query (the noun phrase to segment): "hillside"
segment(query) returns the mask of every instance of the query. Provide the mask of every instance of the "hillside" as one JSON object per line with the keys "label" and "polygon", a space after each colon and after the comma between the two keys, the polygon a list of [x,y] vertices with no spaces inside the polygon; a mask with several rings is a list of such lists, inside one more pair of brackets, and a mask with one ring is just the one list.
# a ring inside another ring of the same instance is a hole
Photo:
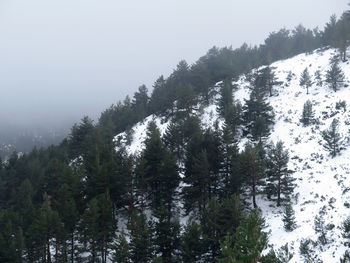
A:
{"label": "hillside", "polygon": [[[266,231],[270,232],[269,243],[276,249],[287,243],[294,256],[290,262],[304,262],[304,258],[299,253],[299,247],[302,240],[310,239],[316,243],[310,242],[311,258],[318,259],[322,262],[338,262],[346,249],[342,236],[341,224],[350,214],[350,182],[349,173],[350,148],[348,143],[350,118],[349,109],[341,108],[336,109],[336,103],[342,101],[350,104],[350,94],[349,89],[350,71],[349,62],[341,62],[340,65],[345,75],[345,82],[336,93],[324,83],[321,87],[317,85],[314,77],[317,70],[321,72],[323,80],[328,69],[330,59],[338,52],[334,49],[327,49],[323,50],[317,50],[311,54],[303,54],[284,60],[275,62],[271,66],[274,70],[277,79],[280,83],[274,86],[273,96],[268,98],[269,103],[273,107],[275,115],[275,122],[267,142],[283,141],[285,146],[288,150],[290,158],[289,167],[294,172],[292,176],[296,179],[296,187],[294,191],[292,201],[295,212],[297,228],[291,232],[286,232],[282,224],[283,207],[276,207],[274,202],[267,200],[263,195],[259,195],[257,202],[262,211],[267,224]],[[170,121],[152,114],[141,122],[137,124],[128,132],[130,143],[126,143],[127,139],[126,133],[117,134],[115,140],[121,142],[130,154],[138,154],[143,148],[143,142],[146,137],[146,129],[149,122],[154,120],[163,135]],[[334,118],[339,119],[339,131],[346,142],[345,149],[333,159],[322,145],[323,141],[321,131],[328,129]],[[211,127],[217,119],[221,125],[223,121],[218,115],[214,99],[211,104],[197,111],[204,127]],[[314,230],[314,220],[321,210],[326,224],[334,224],[333,228],[327,231],[327,244],[323,246],[317,242],[318,235]],[[245,76],[241,76],[234,84],[239,87],[232,95],[244,105],[249,96],[248,83]],[[311,100],[315,116],[315,124],[304,127],[300,121],[304,104],[307,100]],[[301,73],[307,67],[313,82],[308,94],[299,84]],[[242,151],[247,139],[241,137],[239,146]],[[287,82],[287,77],[290,72],[294,73],[292,79]],[[217,83],[217,88],[222,83]]]}

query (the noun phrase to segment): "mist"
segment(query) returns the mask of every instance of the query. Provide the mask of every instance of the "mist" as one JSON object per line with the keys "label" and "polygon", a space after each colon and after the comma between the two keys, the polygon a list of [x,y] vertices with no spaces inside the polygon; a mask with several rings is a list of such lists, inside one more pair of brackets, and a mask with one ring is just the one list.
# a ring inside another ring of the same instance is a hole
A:
{"label": "mist", "polygon": [[347,0],[323,0],[321,5],[318,0],[265,0],[236,1],[232,0],[176,0],[123,1],[107,0],[1,0],[0,5],[0,85],[1,89],[0,120],[3,130],[7,127],[48,127],[53,128],[64,127],[68,130],[72,123],[77,122],[85,115],[97,119],[102,111],[114,103],[133,93],[142,84],[146,84],[150,92],[155,79],[161,75],[168,76],[181,59],[185,59],[189,64],[193,63],[212,46],[229,46],[238,47],[244,42],[253,45],[262,43],[269,33],[284,27],[291,29],[301,23],[308,28],[322,27],[333,13],[339,16],[347,7]]}

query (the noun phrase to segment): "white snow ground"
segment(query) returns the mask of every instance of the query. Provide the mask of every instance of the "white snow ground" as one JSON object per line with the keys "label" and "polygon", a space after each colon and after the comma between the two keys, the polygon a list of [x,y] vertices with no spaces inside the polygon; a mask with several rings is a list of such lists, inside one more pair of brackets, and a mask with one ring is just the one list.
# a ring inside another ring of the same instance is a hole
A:
{"label": "white snow ground", "polygon": [[[317,86],[314,80],[314,72],[320,69],[323,80],[329,65],[329,59],[338,52],[332,48],[322,51],[318,50],[311,54],[302,54],[286,60],[275,62],[270,66],[277,67],[274,71],[278,79],[282,84],[274,87],[274,96],[268,98],[275,111],[275,124],[269,139],[274,142],[281,140],[289,151],[290,155],[289,168],[296,172],[292,175],[296,180],[297,187],[294,192],[293,203],[296,218],[297,228],[291,232],[286,232],[283,227],[282,216],[282,208],[275,207],[275,203],[267,200],[261,195],[258,199],[258,206],[262,209],[267,225],[266,231],[270,231],[269,242],[276,250],[287,242],[294,256],[290,262],[305,262],[304,258],[299,254],[299,244],[302,239],[310,239],[316,242],[318,237],[314,230],[314,218],[323,208],[325,224],[334,224],[334,228],[326,233],[330,243],[324,246],[316,245],[313,249],[314,262],[322,262],[329,263],[338,262],[346,249],[341,233],[341,224],[350,214],[350,152],[350,144],[346,143],[346,149],[337,157],[331,158],[322,145],[321,131],[328,129],[333,119],[338,118],[340,122],[339,130],[346,140],[349,136],[350,122],[350,87],[344,87],[349,85],[350,75],[349,61],[340,64],[346,76],[345,85],[335,92],[325,85]],[[131,144],[126,147],[129,153],[136,154],[141,151],[146,134],[147,125],[153,118],[163,134],[169,122],[162,123],[161,118],[152,115],[134,126]],[[300,123],[303,105],[309,99],[312,103],[314,112],[318,123],[305,127]],[[204,109],[201,118],[203,125],[209,126],[218,118],[214,104]],[[299,86],[300,75],[307,66],[314,83],[309,90],[310,94],[306,95],[306,90]],[[249,97],[249,93],[246,87],[248,85],[243,75],[236,83],[240,87],[233,96],[244,104],[244,99]],[[345,111],[335,109],[336,102],[346,100],[349,109]],[[295,75],[288,85],[286,78],[290,71]],[[126,133],[115,136],[125,142]]]}

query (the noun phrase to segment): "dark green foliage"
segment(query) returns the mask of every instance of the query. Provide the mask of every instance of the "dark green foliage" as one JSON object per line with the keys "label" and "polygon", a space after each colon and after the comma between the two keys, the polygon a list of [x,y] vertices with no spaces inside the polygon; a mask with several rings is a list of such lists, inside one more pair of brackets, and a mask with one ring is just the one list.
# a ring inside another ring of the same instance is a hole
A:
{"label": "dark green foliage", "polygon": [[18,215],[11,209],[7,209],[9,210],[4,210],[0,211],[0,261],[7,263],[18,263],[23,262],[24,239],[23,232],[21,227],[15,227],[18,223]]}
{"label": "dark green foliage", "polygon": [[345,100],[341,100],[337,102],[336,103],[335,109],[336,108],[338,110],[342,109],[344,111],[342,112],[346,112],[346,105],[347,107],[346,102]]}
{"label": "dark green foliage", "polygon": [[179,248],[180,244],[180,225],[177,219],[174,217],[174,213],[170,212],[166,207],[162,206],[157,209],[152,216],[156,219],[153,224],[152,235],[152,242],[155,247],[155,253],[160,255],[162,259],[162,262],[176,262],[177,258],[177,252]]}
{"label": "dark green foliage", "polygon": [[142,213],[135,210],[132,214],[128,222],[127,226],[129,231],[130,239],[129,245],[130,249],[130,258],[132,262],[147,263],[149,262],[152,254],[151,240],[150,235],[150,230],[146,220],[146,216]]}
{"label": "dark green foliage", "polygon": [[115,235],[116,227],[116,223],[113,217],[112,212],[112,203],[110,199],[109,192],[100,195],[95,198],[91,199],[82,217],[81,226],[80,226],[82,234],[80,239],[84,246],[83,251],[91,253],[90,254],[87,259],[91,262],[98,262],[99,260],[103,263],[106,263],[108,253],[112,242]]}
{"label": "dark green foliage", "polygon": [[312,252],[313,252],[311,247],[309,246],[313,245],[313,244],[312,240],[308,239],[302,239],[300,242],[299,251],[300,255],[307,261],[305,262],[311,262]]}
{"label": "dark green foliage", "polygon": [[90,146],[91,141],[89,140],[92,133],[94,129],[93,121],[89,118],[86,116],[82,119],[80,125],[76,124],[72,127],[70,136],[69,137],[69,142],[70,156],[72,159],[77,158],[80,156],[85,157],[87,153]]}
{"label": "dark green foliage", "polygon": [[296,228],[295,217],[295,213],[291,204],[292,203],[288,203],[285,207],[283,216],[282,220],[284,224],[284,227],[286,231],[292,231]]}
{"label": "dark green foliage", "polygon": [[260,141],[269,135],[269,128],[272,123],[273,125],[273,120],[274,116],[272,108],[266,100],[265,96],[266,92],[263,86],[253,86],[250,96],[249,100],[246,100],[246,104],[243,108],[244,112],[243,115],[244,121],[246,128],[246,133],[250,134],[255,141]]}
{"label": "dark green foliage", "polygon": [[132,104],[133,111],[137,114],[135,117],[137,120],[141,120],[145,118],[148,114],[149,110],[148,109],[148,104],[149,100],[147,87],[144,85],[143,85],[139,87],[137,92],[134,93]]}
{"label": "dark green foliage", "polygon": [[247,144],[244,151],[241,155],[240,160],[240,166],[241,172],[243,176],[243,184],[247,186],[252,197],[252,203],[254,208],[258,207],[257,206],[256,201],[257,190],[258,186],[262,185],[263,173],[263,168],[261,160],[259,156],[258,148],[251,145]]}
{"label": "dark green foliage", "polygon": [[268,183],[266,187],[266,191],[269,198],[272,196],[277,196],[277,206],[280,206],[283,200],[290,200],[290,196],[294,189],[293,180],[291,176],[292,171],[288,169],[289,155],[288,151],[284,149],[283,142],[280,141],[275,144],[271,144],[268,149],[267,156],[267,179]]}
{"label": "dark green foliage", "polygon": [[274,250],[272,249],[270,249],[270,250],[266,255],[262,256],[260,260],[261,262],[262,263],[282,263],[278,258]]}
{"label": "dark green foliage", "polygon": [[175,191],[179,183],[180,177],[179,179],[178,169],[175,158],[170,151],[166,149],[161,139],[159,130],[154,122],[150,122],[147,133],[147,137],[145,141],[145,149],[142,154],[137,174],[140,186],[146,195],[146,199],[150,202],[152,209],[165,205],[170,209],[174,199]]}
{"label": "dark green foliage", "polygon": [[27,242],[29,242],[28,246],[30,251],[28,251],[28,256],[29,260],[42,260],[45,262],[51,262],[52,259],[50,246],[53,246],[54,244],[52,239],[55,238],[58,243],[58,236],[60,232],[59,216],[57,212],[52,209],[51,204],[49,197],[45,194],[43,198],[43,202],[41,206],[37,211],[32,223],[32,224],[29,228],[28,238]]}
{"label": "dark green foliage", "polygon": [[325,141],[324,147],[330,154],[333,159],[336,155],[340,154],[340,151],[344,149],[343,143],[344,145],[344,143],[342,138],[338,131],[339,121],[338,119],[333,119],[333,120],[329,129],[324,131],[322,131],[322,136]]}
{"label": "dark green foliage", "polygon": [[305,68],[301,75],[299,85],[306,89],[307,90],[307,94],[309,94],[309,89],[312,85],[312,83],[310,75],[307,68]]}
{"label": "dark green foliage", "polygon": [[304,104],[303,106],[303,110],[302,115],[300,121],[304,124],[302,125],[307,126],[314,122],[314,112],[312,108],[312,104],[310,100],[307,100]]}
{"label": "dark green foliage", "polygon": [[317,234],[318,234],[318,240],[320,241],[321,245],[326,245],[328,242],[327,232],[326,225],[324,219],[324,215],[323,211],[320,211],[319,215],[316,215],[314,221],[314,229]]}
{"label": "dark green foliage", "polygon": [[340,260],[340,263],[349,263],[350,261],[350,254],[349,250],[346,250],[343,256]]}
{"label": "dark green foliage", "polygon": [[332,63],[331,63],[330,67],[327,71],[326,74],[326,78],[325,80],[330,88],[331,88],[336,92],[340,86],[344,81],[345,76],[338,63],[339,62],[334,62]]}
{"label": "dark green foliage", "polygon": [[203,242],[201,238],[201,228],[199,224],[194,221],[190,220],[189,221],[185,227],[184,232],[181,237],[180,248],[180,255],[182,262],[193,262],[195,263],[200,262],[203,252]]}
{"label": "dark green foliage", "polygon": [[67,261],[69,259],[74,260],[77,248],[76,243],[76,238],[75,234],[79,217],[79,214],[76,205],[69,187],[67,184],[63,184],[58,192],[59,196],[56,204],[59,215],[60,221],[62,222],[61,241],[62,250],[61,257],[63,261]]}
{"label": "dark green foliage", "polygon": [[112,262],[115,263],[130,263],[129,243],[127,242],[124,230],[123,229],[119,236],[118,234],[116,245],[113,245]]}
{"label": "dark green foliage", "polygon": [[223,257],[219,262],[226,263],[255,263],[261,260],[261,252],[266,248],[267,244],[267,234],[262,231],[263,221],[259,214],[257,212],[253,212],[245,219],[241,226],[239,226],[236,232],[234,240],[230,236],[226,237],[225,241],[221,244],[221,248],[223,252]]}
{"label": "dark green foliage", "polygon": [[348,217],[342,224],[342,235],[345,240],[346,238],[346,243],[345,243],[349,248],[350,246],[350,218]]}
{"label": "dark green foliage", "polygon": [[349,47],[350,33],[350,16],[349,12],[344,12],[340,19],[337,22],[335,36],[336,34],[336,39],[334,43],[335,44],[334,46],[338,48],[340,52],[341,59],[346,62],[346,52],[348,45]]}
{"label": "dark green foliage", "polygon": [[[188,185],[183,188],[183,195],[185,202],[185,207],[187,212],[191,211],[194,209],[198,209],[198,211],[202,211],[205,207],[206,204],[209,197],[210,180],[209,175],[209,165],[206,150],[201,150],[198,152],[188,153],[187,158],[185,170],[185,175],[184,182]],[[191,144],[195,143],[192,140]]]}
{"label": "dark green foliage", "polygon": [[201,214],[201,224],[203,240],[203,248],[206,256],[205,259],[210,262],[217,258],[220,253],[220,245],[219,240],[223,240],[227,234],[231,235],[235,233],[243,217],[242,213],[242,209],[239,201],[236,195],[224,200],[220,203],[215,199],[210,200],[208,206]]}
{"label": "dark green foliage", "polygon": [[319,71],[318,69],[315,73],[315,82],[317,86],[321,87],[323,85],[323,81],[321,73],[320,69]]}

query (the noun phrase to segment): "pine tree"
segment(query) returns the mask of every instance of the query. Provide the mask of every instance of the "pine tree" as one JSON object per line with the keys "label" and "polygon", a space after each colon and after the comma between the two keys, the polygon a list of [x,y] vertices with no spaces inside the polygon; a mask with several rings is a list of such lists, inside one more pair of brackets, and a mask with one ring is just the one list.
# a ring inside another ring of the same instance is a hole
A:
{"label": "pine tree", "polygon": [[222,155],[222,172],[221,170],[222,178],[220,192],[219,197],[220,199],[228,197],[235,193],[237,193],[240,187],[241,179],[237,172],[239,165],[239,156],[237,143],[232,132],[232,131],[228,125],[224,124],[222,131],[221,142],[221,146],[220,150]]}
{"label": "pine tree", "polygon": [[301,75],[299,85],[305,88],[306,88],[307,92],[308,95],[309,93],[309,88],[310,88],[312,84],[310,75],[307,68],[305,68]]}
{"label": "pine tree", "polygon": [[230,115],[232,110],[233,104],[233,90],[232,81],[228,80],[225,80],[222,85],[220,89],[220,95],[221,95],[218,101],[218,103],[217,110],[221,117],[225,119],[226,123],[227,123],[231,116]]}
{"label": "pine tree", "polygon": [[291,204],[292,203],[288,203],[285,207],[285,208],[282,221],[283,221],[285,230],[288,231],[292,231],[296,228],[295,217],[295,213]]}
{"label": "pine tree", "polygon": [[267,234],[262,231],[263,224],[263,220],[257,212],[252,212],[237,229],[234,240],[231,236],[226,237],[225,241],[221,243],[223,258],[218,262],[223,263],[253,263],[260,262],[261,256],[262,251],[267,247]]}
{"label": "pine tree", "polygon": [[146,263],[150,262],[152,254],[150,231],[149,227],[146,221],[146,216],[142,213],[135,210],[132,214],[128,222],[127,227],[130,237],[129,248],[130,246],[130,258],[133,262]]}
{"label": "pine tree", "polygon": [[89,262],[96,263],[98,262],[98,249],[99,225],[98,221],[100,217],[100,211],[97,198],[94,198],[90,200],[84,213],[82,216],[82,220],[80,224],[80,234],[81,232],[80,240],[84,245],[82,250],[89,253],[88,260]]}
{"label": "pine tree", "polygon": [[246,128],[245,132],[250,133],[253,139],[257,141],[262,141],[262,139],[268,136],[269,132],[269,125],[273,124],[273,120],[274,116],[272,108],[266,100],[265,95],[266,93],[262,87],[257,86],[253,86],[250,96],[249,100],[246,100],[246,104],[243,108],[244,110],[243,117]]}
{"label": "pine tree", "polygon": [[203,245],[204,262],[213,262],[217,259],[220,254],[220,245],[219,240],[227,233],[223,233],[219,221],[221,216],[220,211],[221,210],[220,205],[217,199],[213,198],[208,203],[207,207],[201,212],[200,217],[200,222],[202,231]]}
{"label": "pine tree", "polygon": [[179,177],[177,164],[175,159],[171,152],[166,149],[161,139],[159,130],[154,122],[150,122],[147,132],[147,137],[145,141],[145,148],[142,154],[139,167],[138,168],[138,176],[141,181],[138,181],[144,184],[145,190],[147,193],[147,198],[150,203],[150,206],[154,209],[162,205],[166,205],[168,208],[172,206],[175,195],[175,191],[179,183],[180,178]]}
{"label": "pine tree", "polygon": [[126,239],[126,236],[124,230],[122,230],[120,234],[121,235],[118,235],[116,244],[113,247],[114,251],[112,255],[112,259],[111,259],[113,263],[128,263],[132,262],[130,260],[129,244]]}
{"label": "pine tree", "polygon": [[327,244],[328,240],[327,235],[327,231],[325,223],[323,216],[323,211],[321,211],[320,214],[315,216],[314,223],[314,229],[317,234],[319,234],[318,238],[322,245],[323,245]]}
{"label": "pine tree", "polygon": [[308,100],[304,103],[302,115],[300,121],[302,122],[304,126],[308,126],[310,124],[314,121],[314,112],[312,108],[312,104],[310,100]]}
{"label": "pine tree", "polygon": [[345,12],[344,12],[342,16],[338,21],[336,25],[336,29],[335,33],[336,37],[335,46],[339,49],[341,58],[345,63],[346,59],[346,52],[350,38],[350,22],[349,13]]}
{"label": "pine tree", "polygon": [[333,158],[340,153],[340,151],[344,149],[343,144],[344,143],[342,138],[338,131],[339,124],[339,120],[335,118],[332,122],[329,129],[324,131],[322,131],[322,136],[325,141],[325,143],[323,146],[330,154],[332,158]]}
{"label": "pine tree", "polygon": [[[281,201],[285,199],[288,200],[290,199],[290,194],[294,191],[293,178],[289,175],[291,175],[292,171],[288,169],[289,155],[288,151],[284,149],[283,142],[279,141],[275,144],[271,144],[269,148],[267,153],[268,157],[267,164],[267,173],[268,179],[267,177],[268,182],[267,189],[268,195],[277,195],[277,206],[281,206]],[[281,198],[283,194],[284,198]]]}
{"label": "pine tree", "polygon": [[[196,152],[191,149],[187,154],[185,166],[185,176],[183,179],[187,185],[183,187],[183,196],[185,203],[185,208],[187,212],[192,211],[196,209],[201,212],[204,209],[208,199],[209,199],[209,190],[210,182],[209,165],[206,150],[200,150],[200,152]],[[196,143],[192,140],[189,147],[190,148]]]}
{"label": "pine tree", "polygon": [[200,262],[203,252],[203,242],[201,238],[201,228],[199,224],[192,220],[189,220],[187,224],[181,237],[180,248],[180,254],[182,262],[193,262],[195,263]]}
{"label": "pine tree", "polygon": [[338,62],[334,61],[336,62],[331,63],[330,67],[327,71],[326,74],[326,78],[325,80],[332,89],[336,92],[341,84],[343,83],[345,78],[344,74],[339,65]]}
{"label": "pine tree", "polygon": [[[58,213],[51,208],[51,202],[46,193],[43,197],[43,202],[35,217],[31,226],[29,230],[29,235],[34,237],[31,237],[31,246],[35,247],[33,251],[33,255],[29,255],[31,259],[40,259],[44,262],[52,262],[51,250],[51,246],[56,246],[56,255],[57,257],[57,243],[59,239],[57,237],[60,232],[59,225],[60,227],[59,217]],[[55,237],[56,244],[54,244],[53,239]]]}
{"label": "pine tree", "polygon": [[[68,262],[68,253],[70,256],[70,262],[74,263],[75,254],[77,249],[76,244],[76,238],[75,234],[79,217],[75,202],[73,198],[68,185],[64,184],[60,187],[59,191],[59,197],[56,204],[60,219],[63,224],[62,239],[62,246],[63,246],[62,250],[61,257]],[[67,248],[69,244],[70,248]]]}
{"label": "pine tree", "polygon": [[155,253],[160,255],[162,259],[162,262],[176,262],[177,257],[176,252],[179,248],[180,238],[179,239],[180,231],[180,225],[178,221],[174,216],[172,211],[167,210],[169,209],[163,206],[157,209],[153,214],[153,217],[156,219],[154,223],[153,229],[153,236],[152,240],[155,247]]}
{"label": "pine tree", "polygon": [[316,85],[320,87],[323,85],[323,81],[322,79],[321,72],[322,71],[318,70],[315,72],[315,77]]}
{"label": "pine tree", "polygon": [[262,168],[262,164],[258,153],[258,149],[249,144],[247,144],[244,151],[241,155],[240,159],[240,168],[243,179],[243,184],[248,186],[250,190],[250,194],[252,197],[252,203],[254,208],[257,208],[256,200],[257,190],[258,186],[262,184],[262,175],[263,177]]}
{"label": "pine tree", "polygon": [[344,253],[343,257],[340,259],[340,263],[349,263],[350,261],[350,254],[349,250],[346,250]]}

